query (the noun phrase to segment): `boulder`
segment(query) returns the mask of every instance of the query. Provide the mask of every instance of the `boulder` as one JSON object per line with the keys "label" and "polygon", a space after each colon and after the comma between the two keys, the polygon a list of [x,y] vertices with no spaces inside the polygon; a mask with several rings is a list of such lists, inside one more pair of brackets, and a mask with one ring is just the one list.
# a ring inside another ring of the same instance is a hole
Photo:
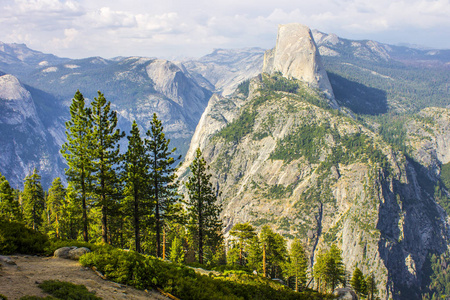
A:
{"label": "boulder", "polygon": [[77,248],[73,246],[71,247],[63,247],[56,250],[55,249],[54,256],[56,257],[68,259],[69,257],[69,252],[74,249]]}
{"label": "boulder", "polygon": [[84,254],[90,252],[89,248],[83,247],[78,248],[74,246],[70,246],[72,247],[63,247],[58,249],[54,252],[54,256],[66,259],[70,259],[77,260]]}
{"label": "boulder", "polygon": [[6,264],[12,265],[16,265],[16,264],[12,258],[8,256],[1,256],[0,254],[0,263],[2,263],[2,262]]}
{"label": "boulder", "polygon": [[335,299],[342,300],[358,300],[358,298],[355,292],[349,288],[338,288],[333,291],[333,295],[337,296],[337,298]]}
{"label": "boulder", "polygon": [[81,256],[87,253],[91,252],[90,249],[89,249],[85,247],[80,247],[82,248],[76,248],[72,250],[69,251],[69,258],[74,260],[78,260]]}

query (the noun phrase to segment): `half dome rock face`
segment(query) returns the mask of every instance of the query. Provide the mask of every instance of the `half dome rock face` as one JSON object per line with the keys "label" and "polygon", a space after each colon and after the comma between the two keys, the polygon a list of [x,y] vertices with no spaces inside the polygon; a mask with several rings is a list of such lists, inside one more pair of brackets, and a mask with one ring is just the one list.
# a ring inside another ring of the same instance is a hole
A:
{"label": "half dome rock face", "polygon": [[0,77],[0,106],[2,113],[0,117],[0,124],[4,123],[5,124],[15,125],[23,123],[25,119],[29,118],[36,121],[36,110],[30,94],[21,84],[17,78],[11,75],[7,74]]}
{"label": "half dome rock face", "polygon": [[333,91],[319,53],[309,28],[301,24],[293,23],[291,24],[279,25],[276,46],[272,49],[265,52],[263,72],[270,74],[279,72],[285,77],[298,79],[303,81],[312,87],[322,90],[326,96],[330,101],[330,105],[334,108],[339,108],[334,98]]}

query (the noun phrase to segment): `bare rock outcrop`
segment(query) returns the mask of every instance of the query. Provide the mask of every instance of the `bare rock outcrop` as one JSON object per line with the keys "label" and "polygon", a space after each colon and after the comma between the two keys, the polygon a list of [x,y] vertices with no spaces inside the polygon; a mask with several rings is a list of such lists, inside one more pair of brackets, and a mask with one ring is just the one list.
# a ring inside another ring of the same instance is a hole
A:
{"label": "bare rock outcrop", "polygon": [[276,46],[272,49],[265,52],[263,72],[270,74],[280,72],[284,77],[291,78],[295,78],[303,81],[312,87],[322,90],[326,96],[330,101],[330,105],[334,108],[339,108],[335,100],[332,88],[318,50],[313,38],[312,34],[309,28],[301,24],[293,23],[289,24],[279,25]]}

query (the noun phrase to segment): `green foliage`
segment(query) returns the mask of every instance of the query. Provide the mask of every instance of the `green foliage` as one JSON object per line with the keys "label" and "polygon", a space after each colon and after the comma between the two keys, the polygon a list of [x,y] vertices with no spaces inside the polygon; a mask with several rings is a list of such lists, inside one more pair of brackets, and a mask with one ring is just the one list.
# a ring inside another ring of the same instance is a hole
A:
{"label": "green foliage", "polygon": [[220,131],[217,134],[218,137],[224,138],[226,142],[231,142],[238,143],[243,137],[252,132],[256,115],[256,111],[250,111],[249,109],[245,109],[239,116]]}
{"label": "green foliage", "polygon": [[24,189],[21,195],[25,221],[28,227],[38,231],[41,227],[43,222],[43,216],[45,204],[44,196],[44,192],[41,185],[40,180],[41,178],[36,169],[34,169],[33,173],[25,178]]}
{"label": "green foliage", "polygon": [[185,255],[181,239],[177,237],[175,237],[172,242],[170,253],[170,260],[175,263],[183,263],[184,261]]}
{"label": "green foliage", "polygon": [[267,225],[266,225],[261,228],[261,230],[259,238],[261,245],[265,245],[266,249],[265,253],[266,255],[266,271],[270,278],[278,278],[282,277],[283,271],[283,266],[287,259],[288,255],[286,241],[280,234],[276,233]]}
{"label": "green foliage", "polygon": [[78,285],[68,282],[63,282],[56,280],[47,280],[42,283],[38,285],[42,290],[60,299],[65,300],[100,300],[103,298],[98,297],[93,293],[88,291],[88,289],[83,285]]}
{"label": "green foliage", "polygon": [[92,147],[91,157],[94,168],[92,174],[93,183],[92,190],[94,200],[94,204],[101,208],[102,242],[108,243],[108,230],[112,230],[108,226],[108,218],[117,212],[118,189],[120,190],[119,181],[116,168],[120,160],[120,153],[119,141],[125,135],[121,130],[117,128],[117,112],[111,109],[111,102],[107,101],[102,93],[98,90],[98,96],[92,101],[92,112],[89,116],[92,126]]}
{"label": "green foliage", "polygon": [[305,285],[307,278],[306,274],[308,265],[307,260],[306,254],[302,244],[299,239],[295,239],[292,243],[289,253],[289,258],[286,264],[286,272],[288,277],[295,277],[295,290],[298,291]]}
{"label": "green foliage", "polygon": [[79,261],[85,266],[94,266],[109,279],[119,283],[133,286],[141,289],[153,287],[159,287],[177,297],[186,300],[201,300],[212,299],[216,300],[264,299],[301,299],[332,299],[332,296],[324,295],[311,291],[296,293],[285,287],[262,277],[243,274],[239,274],[215,277],[196,274],[192,269],[179,265],[166,262],[150,256],[145,256],[132,251],[128,252],[116,249],[102,249],[96,252],[86,254]]}
{"label": "green foliage", "polygon": [[238,92],[243,94],[246,97],[248,97],[249,93],[249,87],[250,81],[249,79],[240,83],[237,88]]}
{"label": "green foliage", "polygon": [[446,251],[445,253],[440,254],[429,254],[426,262],[424,268],[426,277],[425,284],[426,285],[422,288],[426,291],[423,294],[425,299],[447,299],[450,295],[450,252]]}
{"label": "green foliage", "polygon": [[450,190],[450,163],[446,163],[448,164],[443,164],[441,167],[441,171],[440,178],[442,182],[447,190]]}
{"label": "green foliage", "polygon": [[352,277],[350,281],[350,284],[358,295],[361,297],[362,296],[367,295],[367,284],[363,274],[361,270],[357,267],[356,267],[353,273]]}
{"label": "green foliage", "polygon": [[141,137],[136,121],[133,121],[130,134],[127,138],[129,142],[127,151],[123,156],[123,166],[122,175],[125,185],[124,194],[125,198],[124,205],[124,211],[125,215],[130,217],[134,228],[134,248],[137,252],[141,252],[141,229],[143,218],[150,215],[152,206],[148,198],[147,190],[148,186],[148,155],[145,150],[144,143]]}
{"label": "green foliage", "polygon": [[372,120],[378,124],[378,128],[374,131],[381,135],[382,139],[395,148],[404,152],[404,153],[408,153],[408,149],[404,143],[406,140],[406,132],[405,123],[407,120],[407,115],[401,115],[393,113],[389,113],[387,114],[379,115],[368,118],[368,119]]}
{"label": "green foliage", "polygon": [[85,99],[78,89],[73,98],[70,108],[71,119],[65,123],[67,142],[62,145],[61,152],[69,168],[66,171],[67,180],[72,189],[71,195],[72,200],[79,198],[81,203],[83,239],[88,242],[88,217],[87,213],[88,207],[88,194],[91,186],[92,180],[91,174],[93,170],[92,154],[93,142],[92,122],[90,116],[91,112],[90,108],[85,108]]}
{"label": "green foliage", "polygon": [[0,300],[7,300],[7,297],[1,294],[0,295]]}
{"label": "green foliage", "polygon": [[339,283],[344,283],[345,277],[345,267],[343,263],[341,251],[334,243],[329,250],[325,252],[319,251],[316,264],[314,266],[314,276],[318,283],[319,289],[327,286],[333,291]]}
{"label": "green foliage", "polygon": [[0,218],[0,254],[5,254],[5,255],[18,253],[23,254],[39,254],[44,253],[46,247],[48,242],[47,236],[41,233],[26,227],[21,223],[15,222],[11,222],[7,220]]}
{"label": "green foliage", "polygon": [[264,88],[270,91],[281,91],[290,93],[295,94],[299,88],[298,82],[296,80],[288,79],[282,76],[280,72],[274,74],[270,77],[265,76],[263,80]]}
{"label": "green foliage", "polygon": [[164,129],[161,122],[155,113],[150,123],[151,127],[146,134],[148,138],[145,142],[146,151],[148,155],[148,164],[149,168],[148,173],[149,177],[148,184],[149,194],[153,210],[156,238],[157,257],[161,257],[161,231],[166,222],[177,217],[179,213],[180,207],[176,205],[179,199],[177,192],[176,177],[175,173],[176,169],[175,164],[181,157],[175,158],[173,156],[176,148],[169,150],[170,140],[167,140],[163,131]]}
{"label": "green foliage", "polygon": [[0,218],[4,218],[10,221],[21,221],[23,217],[19,204],[19,202],[15,199],[14,192],[9,183],[4,176],[0,174]]}
{"label": "green foliage", "polygon": [[282,139],[277,141],[277,145],[275,149],[270,155],[270,159],[281,160],[288,162],[304,157],[311,162],[315,162],[319,158],[323,145],[323,139],[329,130],[328,126],[302,126],[291,132]]}
{"label": "green foliage", "polygon": [[200,264],[203,264],[204,245],[209,243],[215,249],[222,239],[221,233],[222,227],[222,223],[219,217],[222,210],[222,206],[217,201],[218,192],[213,187],[210,179],[212,174],[208,174],[209,166],[208,167],[200,149],[198,148],[194,159],[190,167],[192,174],[186,183],[189,198],[187,202],[188,216],[190,224],[190,228],[197,241],[198,260]]}
{"label": "green foliage", "polygon": [[254,237],[256,236],[255,229],[253,226],[248,223],[239,223],[234,225],[230,232],[230,235],[237,239],[238,245],[238,249],[239,247],[238,254],[239,262],[241,266],[244,265],[244,259],[246,255],[245,253],[244,255],[244,248],[247,247],[248,242]]}
{"label": "green foliage", "polygon": [[[407,67],[400,63],[395,63],[391,60],[385,63],[378,61],[363,60],[352,57],[323,57],[325,67],[329,73],[333,73],[330,78],[334,92],[340,90],[346,93],[336,93],[336,97],[339,102],[355,110],[356,113],[382,113],[395,110],[401,111],[406,110],[413,111],[432,106],[444,107],[448,105],[449,101],[448,84],[450,77],[448,70],[444,68],[427,68],[411,65]],[[337,75],[348,81],[347,88],[341,89],[337,86],[342,85],[342,80],[335,80]],[[360,101],[364,98],[372,102]],[[350,98],[351,103],[344,103]],[[363,103],[362,106],[356,102]]]}
{"label": "green foliage", "polygon": [[59,177],[55,178],[49,190],[46,203],[47,203],[46,207],[47,211],[49,224],[47,226],[48,234],[50,235],[54,233],[54,236],[58,238],[61,237],[61,231],[62,227],[61,221],[63,221],[65,212],[64,211],[64,207],[65,201],[66,191],[63,185]]}

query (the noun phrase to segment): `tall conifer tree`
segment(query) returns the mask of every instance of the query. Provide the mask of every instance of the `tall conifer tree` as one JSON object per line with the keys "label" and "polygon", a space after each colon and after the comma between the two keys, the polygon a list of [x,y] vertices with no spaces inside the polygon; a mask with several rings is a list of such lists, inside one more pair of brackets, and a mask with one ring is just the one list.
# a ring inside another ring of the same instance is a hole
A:
{"label": "tall conifer tree", "polygon": [[25,180],[24,189],[21,196],[24,213],[25,220],[27,225],[34,230],[39,230],[43,222],[43,214],[45,206],[44,192],[40,182],[41,178],[36,169],[34,169],[32,174],[26,177]]}
{"label": "tall conifer tree", "polygon": [[91,184],[92,162],[92,125],[90,117],[91,110],[85,107],[85,99],[81,93],[77,91],[74,96],[70,109],[71,119],[66,124],[66,130],[67,142],[63,144],[61,152],[69,167],[66,171],[67,179],[79,196],[81,200],[83,238],[87,243],[88,239],[88,218],[87,214],[88,200],[88,196]]}
{"label": "tall conifer tree", "polygon": [[135,249],[137,252],[141,252],[141,240],[140,235],[142,220],[142,216],[151,214],[148,199],[148,156],[145,150],[144,142],[141,137],[136,121],[133,121],[132,128],[130,134],[127,138],[129,142],[127,151],[124,155],[123,164],[124,162],[123,175],[125,183],[125,194],[129,208],[127,210],[132,217],[132,222],[134,227],[135,243]]}
{"label": "tall conifer tree", "polygon": [[295,289],[298,293],[299,289],[299,285],[304,285],[306,281],[307,261],[306,254],[302,245],[299,239],[295,239],[292,243],[289,253],[289,261],[287,265],[287,272],[289,276],[295,277]]}
{"label": "tall conifer tree", "polygon": [[9,183],[4,176],[0,174],[0,216],[10,221],[22,221],[22,213],[19,204],[19,202],[15,199],[14,192]]}
{"label": "tall conifer tree", "polygon": [[63,211],[65,202],[66,191],[59,177],[58,177],[53,180],[51,187],[49,189],[47,199],[47,210],[49,211],[50,219],[50,226],[55,232],[55,236],[60,239],[61,235],[61,223],[63,215]]}
{"label": "tall conifer tree", "polygon": [[91,116],[92,128],[92,137],[93,147],[92,155],[94,166],[93,178],[94,182],[93,192],[96,198],[97,204],[101,207],[102,241],[108,244],[108,214],[112,214],[108,210],[116,206],[115,200],[117,200],[119,193],[119,181],[116,171],[120,158],[119,151],[120,151],[118,142],[125,134],[118,129],[116,129],[117,125],[117,115],[116,111],[111,110],[111,102],[107,101],[102,93],[98,90],[98,96],[92,103],[92,112]]}
{"label": "tall conifer tree", "polygon": [[175,208],[175,204],[178,200],[176,191],[177,187],[175,183],[176,178],[175,171],[175,162],[181,158],[180,155],[176,160],[173,156],[176,148],[169,150],[170,139],[166,139],[161,121],[157,117],[155,112],[151,122],[151,127],[147,132],[146,149],[149,160],[149,189],[150,195],[154,209],[157,253],[157,257],[161,257],[161,237],[162,229],[166,221],[172,218],[176,213]]}
{"label": "tall conifer tree", "polygon": [[192,174],[189,178],[186,184],[189,197],[187,204],[188,204],[188,216],[192,222],[193,228],[196,232],[196,236],[198,243],[198,259],[200,264],[203,264],[203,254],[205,238],[217,235],[222,230],[222,223],[219,218],[222,208],[217,202],[217,196],[218,192],[214,189],[210,180],[211,175],[207,173],[208,168],[202,154],[201,150],[197,149],[195,158],[190,167]]}

